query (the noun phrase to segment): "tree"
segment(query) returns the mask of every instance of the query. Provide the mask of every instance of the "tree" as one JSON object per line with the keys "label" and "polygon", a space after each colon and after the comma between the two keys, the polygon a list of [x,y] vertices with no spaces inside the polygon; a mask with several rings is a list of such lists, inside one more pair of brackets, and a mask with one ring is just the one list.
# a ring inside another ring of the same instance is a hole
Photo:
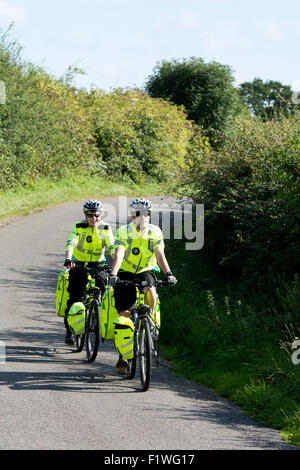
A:
{"label": "tree", "polygon": [[240,85],[239,89],[239,93],[251,110],[254,115],[262,118],[263,120],[267,120],[276,118],[283,114],[286,117],[292,114],[295,107],[292,103],[292,91],[290,85],[284,85],[278,81],[267,81],[264,83],[261,78],[256,78],[251,82],[245,82]]}
{"label": "tree", "polygon": [[203,128],[205,134],[211,139],[214,144],[219,139],[236,111],[238,102],[238,95],[236,90],[233,85],[234,78],[230,67],[216,62],[206,63],[200,58],[191,57],[189,59],[166,61],[159,62],[154,69],[153,74],[148,77],[145,87],[146,92],[153,97],[167,99],[180,106],[184,105],[189,119],[193,120]]}

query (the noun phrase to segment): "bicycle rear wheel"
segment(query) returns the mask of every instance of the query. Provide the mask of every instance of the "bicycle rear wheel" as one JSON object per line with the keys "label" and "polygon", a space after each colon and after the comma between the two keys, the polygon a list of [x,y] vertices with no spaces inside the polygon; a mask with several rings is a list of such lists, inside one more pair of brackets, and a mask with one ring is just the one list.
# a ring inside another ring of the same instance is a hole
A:
{"label": "bicycle rear wheel", "polygon": [[146,318],[141,318],[139,325],[138,338],[138,353],[140,370],[140,374],[142,389],[142,391],[147,391],[149,388],[151,377],[152,360],[151,347],[151,340],[149,323]]}
{"label": "bicycle rear wheel", "polygon": [[86,355],[88,362],[93,362],[96,358],[98,352],[100,333],[100,309],[98,303],[94,301],[91,304],[88,311],[86,325],[86,334],[85,332],[86,340]]}

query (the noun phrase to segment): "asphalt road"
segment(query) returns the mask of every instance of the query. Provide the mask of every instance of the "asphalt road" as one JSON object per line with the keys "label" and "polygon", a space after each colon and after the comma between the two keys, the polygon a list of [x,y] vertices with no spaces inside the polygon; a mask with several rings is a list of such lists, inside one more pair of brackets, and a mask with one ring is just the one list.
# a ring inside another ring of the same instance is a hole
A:
{"label": "asphalt road", "polygon": [[[0,293],[1,328],[0,361],[0,449],[66,449],[137,450],[269,449],[295,449],[283,441],[279,432],[260,426],[252,419],[241,413],[240,409],[208,389],[177,377],[170,372],[165,360],[153,373],[151,388],[146,392],[141,392],[138,376],[133,382],[117,376],[115,366],[117,355],[112,342],[104,343],[95,362],[89,365],[85,359],[85,353],[75,353],[72,348],[64,344],[64,333],[63,321],[55,315],[55,295],[57,276],[64,260],[64,245],[74,222],[81,219],[81,205],[77,203],[63,205],[20,218],[0,227],[0,258],[1,262]],[[117,198],[105,201],[116,206]],[[106,220],[112,222],[112,214],[107,215]]]}

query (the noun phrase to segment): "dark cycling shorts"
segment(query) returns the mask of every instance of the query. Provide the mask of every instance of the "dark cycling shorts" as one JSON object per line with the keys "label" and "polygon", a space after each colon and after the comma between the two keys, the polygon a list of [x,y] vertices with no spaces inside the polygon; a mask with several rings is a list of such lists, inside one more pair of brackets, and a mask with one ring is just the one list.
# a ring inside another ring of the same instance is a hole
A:
{"label": "dark cycling shorts", "polygon": [[[118,312],[124,310],[128,310],[134,307],[136,300],[136,286],[127,286],[120,284],[116,284],[114,287],[115,306]],[[157,279],[153,271],[148,271],[137,274],[132,273],[128,272],[124,272],[120,271],[117,276],[122,280],[130,280],[137,279],[141,281],[147,281],[151,286],[155,283]]]}
{"label": "dark cycling shorts", "polygon": [[[73,303],[81,301],[83,296],[84,292],[88,279],[87,273],[83,269],[84,262],[77,262],[74,268],[70,269],[69,276],[69,284],[68,291],[70,295],[67,305],[66,314]],[[95,279],[95,285],[101,289],[101,294],[103,295],[105,291],[107,283],[108,277],[109,268],[105,263],[101,262],[89,262],[88,267],[94,269],[92,274]]]}

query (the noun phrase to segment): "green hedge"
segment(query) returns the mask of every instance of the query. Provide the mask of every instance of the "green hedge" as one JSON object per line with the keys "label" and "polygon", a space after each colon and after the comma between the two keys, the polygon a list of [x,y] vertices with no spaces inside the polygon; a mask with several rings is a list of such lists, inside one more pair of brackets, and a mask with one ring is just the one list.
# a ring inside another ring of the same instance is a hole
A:
{"label": "green hedge", "polygon": [[23,60],[21,47],[5,33],[0,39],[0,76],[6,87],[6,103],[0,106],[0,184],[2,190],[35,183],[40,178],[46,176],[63,177],[74,172],[121,178],[140,183],[153,180],[160,181],[174,181],[187,165],[190,158],[190,150],[202,147],[202,137],[186,116],[182,109],[158,99],[153,99],[137,90],[115,90],[109,93],[98,90],[75,89],[72,85],[72,69],[61,79],[53,78],[41,68]]}
{"label": "green hedge", "polygon": [[181,191],[190,196],[198,203],[205,203],[205,242],[216,264],[223,267],[224,272],[243,278],[248,287],[255,284],[257,280],[279,272],[291,278],[300,270],[300,117],[297,115],[288,119],[264,122],[244,116],[239,118],[223,146],[219,151],[205,152],[182,177]]}

